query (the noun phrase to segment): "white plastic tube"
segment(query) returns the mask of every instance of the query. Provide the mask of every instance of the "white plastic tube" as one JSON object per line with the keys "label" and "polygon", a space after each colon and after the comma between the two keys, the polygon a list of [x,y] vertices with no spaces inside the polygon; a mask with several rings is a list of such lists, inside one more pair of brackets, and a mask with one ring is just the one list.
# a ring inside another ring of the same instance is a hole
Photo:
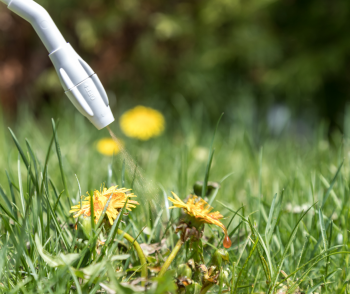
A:
{"label": "white plastic tube", "polygon": [[31,0],[0,0],[8,6],[8,8],[32,24],[32,25],[49,52],[49,56],[54,65],[66,95],[77,109],[94,124],[96,128],[101,129],[113,122],[114,118],[110,108],[107,95],[98,77],[88,64],[77,54],[70,44],[66,42],[50,16],[45,9],[35,2]]}
{"label": "white plastic tube", "polygon": [[10,0],[0,0],[2,2],[7,5],[12,1]]}
{"label": "white plastic tube", "polygon": [[67,43],[50,16],[46,10],[41,6],[35,2],[31,0],[1,0],[4,1],[9,2],[8,8],[26,20],[31,24],[46,47],[49,53],[51,53]]}

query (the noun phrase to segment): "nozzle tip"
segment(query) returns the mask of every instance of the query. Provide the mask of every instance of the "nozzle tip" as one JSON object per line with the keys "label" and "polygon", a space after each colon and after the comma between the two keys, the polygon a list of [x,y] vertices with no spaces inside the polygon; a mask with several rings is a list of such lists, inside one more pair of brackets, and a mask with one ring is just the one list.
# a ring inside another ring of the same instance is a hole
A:
{"label": "nozzle tip", "polygon": [[112,123],[115,119],[113,115],[109,106],[108,105],[105,112],[99,115],[97,115],[97,114],[91,117],[88,117],[92,124],[99,130],[100,130],[106,127]]}

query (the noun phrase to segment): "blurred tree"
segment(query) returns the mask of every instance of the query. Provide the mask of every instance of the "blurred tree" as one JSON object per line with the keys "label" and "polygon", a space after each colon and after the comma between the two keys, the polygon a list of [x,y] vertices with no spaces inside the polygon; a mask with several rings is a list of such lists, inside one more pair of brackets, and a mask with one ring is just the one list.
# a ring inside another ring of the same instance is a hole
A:
{"label": "blurred tree", "polygon": [[[143,1],[133,0],[98,0],[94,1],[70,0],[53,1],[42,0],[38,2],[48,10],[68,42],[72,43],[81,56],[88,61],[99,75],[106,88],[122,99],[124,108],[139,103],[153,104],[161,108],[173,102],[180,93],[192,105],[203,104],[209,115],[216,119],[219,112],[227,111],[245,103],[256,106],[258,114],[264,113],[273,104],[286,104],[296,113],[328,118],[334,125],[340,124],[344,106],[350,96],[348,63],[350,58],[350,41],[347,30],[350,24],[350,2],[339,0],[304,1],[300,0],[279,1],[275,0],[172,0],[168,1],[152,0]],[[29,25],[9,11],[2,5],[0,9],[0,98],[4,107],[14,109],[17,101],[29,96],[31,103],[41,105],[45,100],[49,103],[62,95],[62,91],[43,46]]]}

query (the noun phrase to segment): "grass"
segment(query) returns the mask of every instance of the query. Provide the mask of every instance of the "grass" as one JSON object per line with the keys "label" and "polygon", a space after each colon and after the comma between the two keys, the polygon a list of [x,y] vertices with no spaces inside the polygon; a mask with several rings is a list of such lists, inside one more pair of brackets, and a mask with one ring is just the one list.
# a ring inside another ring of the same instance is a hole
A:
{"label": "grass", "polygon": [[[273,293],[349,293],[349,201],[350,167],[349,163],[350,139],[348,135],[335,132],[328,139],[323,123],[306,136],[288,129],[278,135],[271,135],[268,129],[260,125],[257,131],[242,119],[234,121],[224,116],[218,127],[213,141],[215,127],[202,122],[206,112],[199,111],[183,116],[176,126],[169,123],[167,131],[163,136],[146,142],[134,141],[122,136],[115,122],[112,127],[131,155],[109,158],[98,153],[95,148],[96,139],[109,135],[106,130],[97,131],[80,114],[73,112],[63,116],[59,122],[44,118],[38,121],[24,111],[21,119],[14,124],[1,122],[0,129],[1,172],[0,181],[0,292],[5,293]],[[132,189],[141,205],[127,215],[121,214],[109,230],[101,220],[97,225],[91,222],[92,232],[87,239],[74,229],[76,221],[69,212],[70,206],[79,204],[80,195],[100,188],[103,183]],[[223,232],[215,226],[206,226],[201,241],[178,242],[182,234],[174,232],[180,216],[180,209],[169,210],[168,198],[172,190],[183,199],[191,192],[196,181],[204,181],[205,185],[197,184],[196,188],[213,207],[225,216],[224,223],[233,242],[227,257],[222,245]],[[101,233],[108,238],[104,245],[96,246]],[[160,270],[170,255],[169,270]],[[212,277],[215,283],[208,282],[208,275]],[[176,254],[170,252],[175,248],[180,251]],[[185,278],[182,268],[187,270]]]}

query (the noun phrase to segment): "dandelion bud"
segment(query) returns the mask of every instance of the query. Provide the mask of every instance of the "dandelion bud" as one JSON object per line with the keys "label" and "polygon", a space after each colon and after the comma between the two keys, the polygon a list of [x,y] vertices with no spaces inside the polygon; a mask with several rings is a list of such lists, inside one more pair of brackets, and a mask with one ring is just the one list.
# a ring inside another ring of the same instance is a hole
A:
{"label": "dandelion bud", "polygon": [[83,231],[85,236],[89,239],[91,235],[92,231],[91,222],[91,217],[79,217],[79,222]]}
{"label": "dandelion bud", "polygon": [[219,249],[215,251],[212,258],[212,263],[217,266],[220,267],[221,267],[222,263],[222,261],[227,261],[229,260],[229,256],[228,252],[224,249]]}
{"label": "dandelion bud", "polygon": [[178,277],[184,277],[191,278],[192,275],[192,271],[190,267],[186,264],[180,264],[178,267],[177,271]]}
{"label": "dandelion bud", "polygon": [[[208,182],[207,185],[206,195],[204,196],[209,196],[215,190],[220,188],[220,184],[219,184],[215,182]],[[202,195],[203,182],[201,181],[197,181],[193,186],[193,190],[195,195]]]}

